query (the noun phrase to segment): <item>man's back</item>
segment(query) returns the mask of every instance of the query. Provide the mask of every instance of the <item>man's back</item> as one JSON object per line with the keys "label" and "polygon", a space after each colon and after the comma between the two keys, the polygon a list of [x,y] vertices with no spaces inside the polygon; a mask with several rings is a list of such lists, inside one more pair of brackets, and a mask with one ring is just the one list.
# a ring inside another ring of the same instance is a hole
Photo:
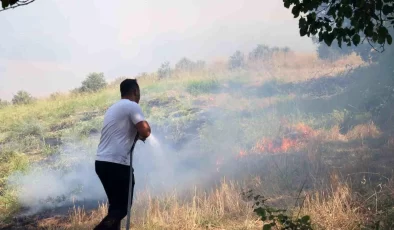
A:
{"label": "man's back", "polygon": [[105,114],[104,118],[103,127],[101,131],[101,137],[97,152],[96,160],[117,163],[125,165],[129,165],[129,154],[134,138],[137,133],[135,126],[138,122],[143,121],[144,117],[140,106],[136,103],[127,99],[122,99],[109,107]]}

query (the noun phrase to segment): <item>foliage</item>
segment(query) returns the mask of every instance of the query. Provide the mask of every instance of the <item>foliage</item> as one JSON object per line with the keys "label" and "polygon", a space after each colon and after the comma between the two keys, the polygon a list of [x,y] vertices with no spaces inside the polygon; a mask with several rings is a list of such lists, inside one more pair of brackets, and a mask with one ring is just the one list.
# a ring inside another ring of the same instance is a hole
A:
{"label": "foliage", "polygon": [[36,0],[0,0],[2,5],[3,10],[0,10],[1,11],[14,8],[21,6],[27,5],[35,1]]}
{"label": "foliage", "polygon": [[288,53],[291,51],[289,47],[281,47],[283,48],[275,47],[270,47],[266,45],[260,44],[259,44],[249,53],[248,58],[249,61],[265,60],[272,57],[272,56],[275,52],[279,52]]}
{"label": "foliage", "polygon": [[269,47],[265,45],[259,44],[259,45],[249,53],[249,60],[261,60],[271,56],[272,55],[272,51]]}
{"label": "foliage", "polygon": [[266,199],[259,195],[253,195],[252,190],[247,191],[249,192],[243,192],[242,196],[246,196],[248,200],[249,199],[253,198],[254,203],[253,208],[254,213],[257,214],[264,223],[263,230],[269,230],[273,228],[271,227],[276,227],[282,230],[312,230],[311,221],[309,216],[307,215],[294,219],[286,214],[286,210],[276,209],[265,204]]}
{"label": "foliage", "polygon": [[354,45],[356,46],[365,39],[370,43],[380,43],[382,50],[386,41],[389,46],[392,42],[392,37],[389,33],[388,29],[394,24],[394,0],[360,1],[339,1],[317,0],[304,1],[292,0],[283,0],[285,8],[292,6],[292,13],[295,19],[301,16],[299,20],[299,30],[301,36],[318,35],[319,42],[323,41],[330,47],[334,39],[336,39],[340,48],[344,42],[349,46]]}
{"label": "foliage", "polygon": [[194,62],[189,59],[185,57],[180,60],[179,60],[175,66],[175,70],[180,71],[190,72],[198,70],[204,68],[205,64],[205,62],[200,60],[195,62]]}
{"label": "foliage", "polygon": [[186,89],[187,91],[188,92],[193,95],[197,95],[203,93],[208,93],[218,88],[219,86],[219,84],[217,80],[211,79],[209,80],[198,80],[190,81],[188,84]]}
{"label": "foliage", "polygon": [[82,83],[82,85],[80,89],[78,90],[81,92],[96,92],[106,87],[107,83],[106,82],[105,77],[103,73],[99,73],[93,72],[88,75]]}
{"label": "foliage", "polygon": [[12,103],[16,105],[27,104],[28,104],[32,103],[34,99],[33,98],[29,93],[23,90],[19,90],[16,95],[12,98]]}
{"label": "foliage", "polygon": [[164,62],[158,70],[157,72],[158,74],[159,79],[167,78],[170,77],[171,73],[171,69],[170,64],[167,60],[167,62]]}
{"label": "foliage", "polygon": [[238,51],[236,51],[229,59],[228,66],[230,70],[244,67],[245,64],[244,55],[242,52]]}
{"label": "foliage", "polygon": [[[363,61],[367,62],[371,61],[374,62],[378,61],[381,56],[381,53],[377,52],[372,48],[370,44],[366,43],[361,43],[357,46],[347,46],[341,47],[336,43],[334,43],[329,46],[327,44],[319,42],[317,37],[312,37],[312,41],[318,46],[316,50],[318,55],[320,59],[334,61],[344,56],[349,55],[353,52],[361,57]],[[392,49],[392,47],[389,47],[384,49],[387,51],[388,49]]]}

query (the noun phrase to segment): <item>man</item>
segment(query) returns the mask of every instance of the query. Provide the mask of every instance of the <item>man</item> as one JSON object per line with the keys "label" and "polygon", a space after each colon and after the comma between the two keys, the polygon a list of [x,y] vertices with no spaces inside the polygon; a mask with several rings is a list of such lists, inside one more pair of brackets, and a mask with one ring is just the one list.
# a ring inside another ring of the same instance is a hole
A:
{"label": "man", "polygon": [[[137,134],[139,139],[144,141],[150,135],[151,131],[149,124],[145,119],[142,111],[139,105],[140,95],[139,85],[135,79],[125,79],[120,85],[121,100],[109,107],[105,114],[103,127],[101,131],[101,137],[98,147],[95,165],[96,172],[102,183],[108,199],[109,206],[107,216],[97,225],[95,229],[115,229],[120,230],[121,221],[127,214],[130,173],[130,155],[130,151]],[[132,179],[133,190],[129,192],[133,193],[135,181],[133,172]]]}

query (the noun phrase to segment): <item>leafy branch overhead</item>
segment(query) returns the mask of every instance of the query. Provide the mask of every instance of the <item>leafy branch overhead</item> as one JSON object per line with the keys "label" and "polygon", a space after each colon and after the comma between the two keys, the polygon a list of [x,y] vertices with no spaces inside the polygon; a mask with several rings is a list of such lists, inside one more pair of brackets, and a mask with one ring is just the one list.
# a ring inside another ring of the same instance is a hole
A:
{"label": "leafy branch overhead", "polygon": [[393,28],[394,22],[394,0],[301,0],[283,0],[285,8],[290,8],[295,19],[299,17],[299,30],[301,36],[317,36],[320,42],[324,41],[329,47],[336,38],[340,47],[344,43],[349,46],[353,45],[357,46],[361,42],[365,40],[372,44],[379,44],[383,51],[386,41],[390,46],[392,43],[392,37],[389,32],[390,28]]}
{"label": "leafy branch overhead", "polygon": [[6,10],[11,9],[22,6],[27,5],[35,1],[36,0],[0,0],[1,1],[2,9],[0,9],[0,11],[2,11]]}

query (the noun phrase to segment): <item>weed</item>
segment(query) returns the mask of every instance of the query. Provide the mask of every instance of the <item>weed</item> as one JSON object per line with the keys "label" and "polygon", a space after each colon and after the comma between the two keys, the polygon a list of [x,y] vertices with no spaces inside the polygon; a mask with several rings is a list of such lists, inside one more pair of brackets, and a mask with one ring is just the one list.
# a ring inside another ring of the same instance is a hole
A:
{"label": "weed", "polygon": [[213,92],[213,91],[218,89],[219,87],[219,83],[217,80],[213,79],[208,79],[210,80],[193,80],[189,82],[188,83],[186,88],[187,92],[188,92],[193,95],[197,95],[207,93]]}

